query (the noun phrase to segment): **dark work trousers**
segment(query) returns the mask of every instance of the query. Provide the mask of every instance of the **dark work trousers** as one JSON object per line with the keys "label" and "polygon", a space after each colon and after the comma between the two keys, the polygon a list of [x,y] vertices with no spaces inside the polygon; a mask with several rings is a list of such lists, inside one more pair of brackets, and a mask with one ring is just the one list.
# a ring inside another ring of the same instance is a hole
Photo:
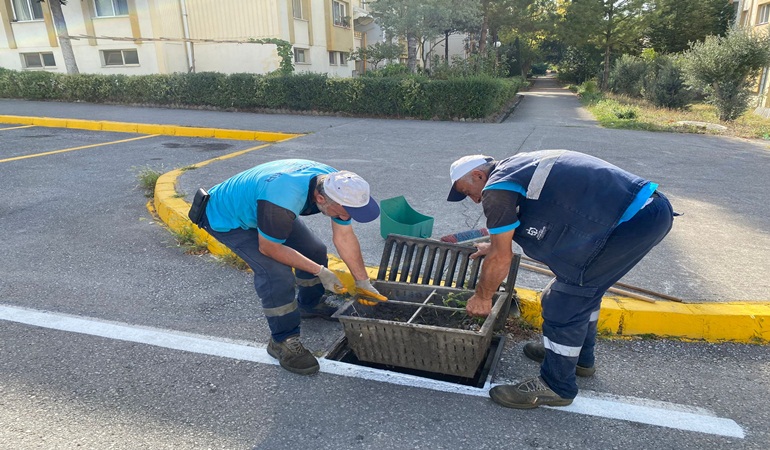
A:
{"label": "dark work trousers", "polygon": [[[319,303],[325,290],[319,279],[306,271],[296,270],[296,276],[300,281],[299,288],[291,267],[276,261],[262,254],[259,249],[259,232],[255,229],[236,229],[226,232],[219,232],[211,229],[205,213],[199,226],[231,250],[248,264],[254,274],[254,285],[261,302],[273,339],[277,342],[281,342],[290,336],[300,333],[300,312],[297,308],[310,309]],[[315,262],[324,266],[328,265],[327,248],[298,217],[294,222],[291,233],[284,244]]]}
{"label": "dark work trousers", "polygon": [[606,291],[629,271],[656,245],[667,235],[673,224],[673,211],[669,202],[663,194],[655,193],[652,201],[629,220],[617,226],[598,255],[586,269],[582,287],[556,278],[547,286],[542,295],[543,341],[547,353],[541,367],[541,376],[551,389],[563,398],[575,398],[578,391],[575,372],[577,366],[594,367],[594,352],[597,330],[597,324],[602,298]]}

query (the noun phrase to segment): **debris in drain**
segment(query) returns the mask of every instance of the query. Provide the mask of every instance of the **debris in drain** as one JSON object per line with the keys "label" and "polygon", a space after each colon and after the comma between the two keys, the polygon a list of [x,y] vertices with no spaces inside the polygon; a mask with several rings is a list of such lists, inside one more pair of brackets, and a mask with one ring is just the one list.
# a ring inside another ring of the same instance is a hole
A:
{"label": "debris in drain", "polygon": [[[359,304],[352,304],[348,316],[390,321],[427,325],[456,329],[479,331],[485,319],[468,316],[463,310],[471,294],[463,294],[451,293],[444,296],[436,295],[429,304],[425,307],[420,303],[405,304],[392,301],[379,303],[373,306],[367,306]],[[436,305],[456,309],[455,311],[431,308],[430,305]]]}

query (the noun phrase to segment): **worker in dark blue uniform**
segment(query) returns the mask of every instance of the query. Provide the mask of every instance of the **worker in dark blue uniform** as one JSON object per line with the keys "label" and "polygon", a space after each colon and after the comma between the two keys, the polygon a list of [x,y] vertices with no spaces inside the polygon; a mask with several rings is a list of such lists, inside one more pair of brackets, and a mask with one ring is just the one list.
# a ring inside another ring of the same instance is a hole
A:
{"label": "worker in dark blue uniform", "polygon": [[452,186],[447,201],[459,201],[467,197],[482,204],[491,238],[489,243],[479,244],[475,257],[486,255],[475,293],[468,301],[467,311],[470,315],[487,316],[491,309],[493,295],[508,272],[512,257],[512,240],[519,244],[527,255],[547,265],[556,276],[542,292],[543,343],[527,343],[523,352],[530,358],[542,362],[539,376],[514,385],[499,385],[490,390],[491,399],[504,406],[525,409],[541,405],[564,406],[571,404],[577,393],[576,375],[589,376],[595,372],[594,350],[599,312],[604,293],[642,259],[671,229],[674,215],[671,205],[654,183],[592,156],[567,150],[542,150],[517,154],[501,161],[482,155],[471,155],[456,160],[449,169]]}
{"label": "worker in dark blue uniform", "polygon": [[335,309],[323,302],[325,289],[339,294],[345,290],[337,275],[328,269],[327,248],[299,217],[321,213],[330,216],[334,245],[356,281],[356,287],[378,295],[368,278],[359,243],[351,225],[351,219],[360,222],[369,222],[379,217],[379,206],[371,196],[368,183],[355,173],[337,170],[325,164],[309,160],[289,159],[269,162],[242,172],[211,188],[205,210],[197,224],[244,260],[254,272],[254,283],[271,331],[271,338],[267,348],[269,354],[279,360],[281,366],[294,373],[311,374],[319,370],[317,359],[300,343],[300,318],[320,317],[331,320]]}

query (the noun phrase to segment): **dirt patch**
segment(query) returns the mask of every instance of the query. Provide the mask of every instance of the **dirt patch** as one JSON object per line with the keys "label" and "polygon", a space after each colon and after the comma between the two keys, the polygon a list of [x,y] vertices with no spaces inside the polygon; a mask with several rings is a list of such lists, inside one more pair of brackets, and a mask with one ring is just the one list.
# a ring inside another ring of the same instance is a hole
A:
{"label": "dirt patch", "polygon": [[507,339],[511,342],[515,343],[520,342],[538,341],[541,339],[541,335],[540,331],[519,317],[510,317],[506,320],[505,331],[507,335]]}

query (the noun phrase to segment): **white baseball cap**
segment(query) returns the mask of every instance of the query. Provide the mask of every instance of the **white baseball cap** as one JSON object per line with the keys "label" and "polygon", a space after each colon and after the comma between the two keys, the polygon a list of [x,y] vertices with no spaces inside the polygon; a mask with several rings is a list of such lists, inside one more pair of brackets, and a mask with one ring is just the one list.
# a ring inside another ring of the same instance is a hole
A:
{"label": "white baseball cap", "polygon": [[450,166],[450,177],[452,185],[446,201],[454,202],[463,200],[466,196],[455,189],[455,183],[465,175],[478,167],[494,160],[493,158],[485,155],[478,154],[476,155],[470,155],[459,158]]}
{"label": "white baseball cap", "polygon": [[379,217],[380,209],[377,203],[370,195],[370,188],[368,183],[358,175],[349,171],[339,171],[330,174],[325,178],[323,183],[325,194],[333,201],[343,206],[353,220],[362,223],[370,222]]}

